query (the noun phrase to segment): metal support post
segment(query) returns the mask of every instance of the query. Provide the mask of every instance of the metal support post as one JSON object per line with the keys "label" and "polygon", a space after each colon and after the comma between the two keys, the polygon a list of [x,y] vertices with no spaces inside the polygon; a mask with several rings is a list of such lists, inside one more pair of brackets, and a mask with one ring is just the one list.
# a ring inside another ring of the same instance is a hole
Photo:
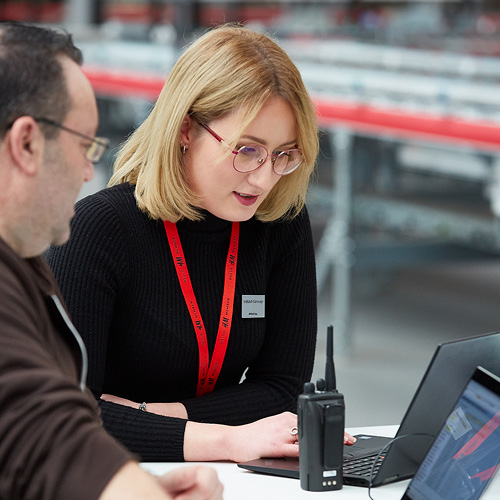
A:
{"label": "metal support post", "polygon": [[335,153],[334,172],[334,181],[333,214],[328,223],[320,243],[316,261],[317,271],[318,293],[323,289],[329,269],[333,270],[331,277],[331,285],[333,293],[333,322],[335,329],[335,340],[337,348],[342,349],[349,347],[350,343],[349,327],[350,305],[350,294],[352,258],[352,253],[354,249],[354,242],[349,236],[349,231],[351,218],[352,182],[351,167],[350,163],[351,155],[352,137],[350,131],[344,128],[339,128],[334,130],[331,137],[332,143],[332,149]]}

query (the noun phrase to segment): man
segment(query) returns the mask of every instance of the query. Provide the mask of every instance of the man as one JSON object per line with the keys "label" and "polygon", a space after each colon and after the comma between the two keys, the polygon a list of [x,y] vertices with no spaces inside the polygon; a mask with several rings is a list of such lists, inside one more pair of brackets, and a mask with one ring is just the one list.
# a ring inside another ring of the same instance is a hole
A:
{"label": "man", "polygon": [[184,494],[183,498],[219,499],[223,490],[213,469],[206,467],[185,467],[157,479],[143,471],[131,455],[104,431],[97,414],[95,400],[85,386],[86,352],[80,338],[66,314],[59,291],[41,254],[51,245],[64,243],[69,238],[69,222],[73,214],[73,204],[82,184],[93,177],[93,165],[105,150],[106,140],[94,138],[98,123],[97,108],[92,88],[80,68],[81,54],[68,35],[37,27],[14,23],[2,23],[0,27],[0,177],[2,181],[0,192],[0,499],[89,500],[165,499]]}

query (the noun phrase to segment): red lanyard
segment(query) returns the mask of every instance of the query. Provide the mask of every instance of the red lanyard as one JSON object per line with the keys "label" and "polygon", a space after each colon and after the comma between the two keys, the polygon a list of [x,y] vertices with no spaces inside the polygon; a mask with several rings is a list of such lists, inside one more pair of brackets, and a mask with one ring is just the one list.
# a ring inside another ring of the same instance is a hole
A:
{"label": "red lanyard", "polygon": [[168,239],[171,252],[184,298],[189,311],[198,342],[199,354],[199,371],[196,397],[198,397],[212,391],[218,378],[224,359],[229,338],[232,320],[235,290],[239,235],[239,222],[233,222],[229,249],[226,262],[223,297],[218,332],[215,346],[211,362],[209,356],[206,332],[193,289],[176,225],[168,221],[163,221]]}

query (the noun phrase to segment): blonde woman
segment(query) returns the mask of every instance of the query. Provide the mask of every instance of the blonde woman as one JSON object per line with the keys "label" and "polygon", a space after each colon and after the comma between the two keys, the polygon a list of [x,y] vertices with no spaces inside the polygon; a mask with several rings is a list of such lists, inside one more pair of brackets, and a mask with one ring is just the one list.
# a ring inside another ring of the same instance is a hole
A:
{"label": "blonde woman", "polygon": [[296,66],[272,39],[243,27],[226,25],[209,31],[192,44],[177,61],[149,117],[124,144],[116,160],[114,173],[108,188],[78,203],[70,241],[65,247],[51,250],[48,256],[74,321],[85,341],[89,354],[89,385],[99,402],[105,428],[145,461],[213,460],[224,459],[239,461],[265,456],[298,456],[295,405],[303,385],[311,376],[315,351],[317,316],[314,252],[309,219],[303,202],[318,151],[317,127],[314,109]]}

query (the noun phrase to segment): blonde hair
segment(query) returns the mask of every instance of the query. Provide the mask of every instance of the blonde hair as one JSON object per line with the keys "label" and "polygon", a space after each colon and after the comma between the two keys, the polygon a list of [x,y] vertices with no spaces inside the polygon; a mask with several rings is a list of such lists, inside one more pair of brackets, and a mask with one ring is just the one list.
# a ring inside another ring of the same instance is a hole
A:
{"label": "blonde hair", "polygon": [[114,173],[108,185],[129,182],[136,185],[135,195],[139,208],[155,219],[175,221],[183,218],[198,220],[202,216],[196,207],[197,199],[188,187],[180,144],[180,130],[185,116],[189,114],[194,123],[208,123],[238,108],[243,110],[242,124],[228,143],[234,143],[255,117],[270,96],[280,96],[289,104],[295,114],[298,146],[303,150],[304,162],[296,171],[280,179],[257,210],[256,217],[263,221],[273,221],[283,217],[295,217],[304,206],[306,193],[318,152],[318,129],[314,107],[298,70],[287,55],[270,37],[236,25],[223,25],[209,31],[192,43],[175,64],[150,114],[122,146],[115,161]]}

